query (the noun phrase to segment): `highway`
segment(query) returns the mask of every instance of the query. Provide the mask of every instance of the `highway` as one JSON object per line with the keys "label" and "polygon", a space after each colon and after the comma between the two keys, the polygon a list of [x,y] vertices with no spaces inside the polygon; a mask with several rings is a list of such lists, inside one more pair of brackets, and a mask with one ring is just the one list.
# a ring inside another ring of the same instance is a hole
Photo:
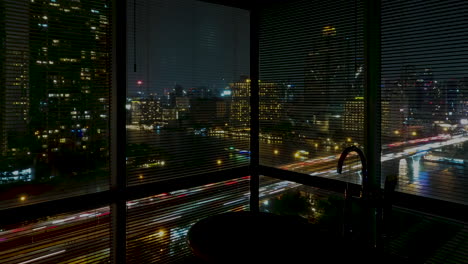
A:
{"label": "highway", "polygon": [[[355,174],[361,171],[361,164],[356,154],[353,152],[348,155],[349,161],[346,162],[341,175],[337,173],[337,161],[340,156],[340,154],[311,159],[304,160],[283,165],[279,167],[281,169],[310,174],[312,176],[318,176],[346,181],[348,181],[352,178],[354,183],[360,183],[360,176],[356,178]],[[450,137],[444,136],[442,137],[434,137],[414,140],[404,143],[394,143],[386,146],[384,154],[381,157],[382,166],[385,166],[385,163],[395,160],[399,160],[416,156],[421,156],[426,154],[432,150],[437,149],[456,144],[460,144],[468,141],[468,137],[459,136],[455,137]],[[355,164],[353,165],[345,165],[347,164]]]}
{"label": "highway", "polygon": [[[159,248],[158,253],[153,253],[145,257],[155,261],[173,257],[175,253],[174,244],[183,244],[183,236],[189,226],[205,216],[228,211],[245,209],[249,201],[249,177],[244,177],[239,179],[206,185],[194,188],[165,193],[127,202],[127,237],[129,258],[136,256],[143,256],[140,249],[151,244],[152,248]],[[62,263],[105,262],[109,260],[110,237],[111,231],[109,207],[101,207],[90,211],[70,213],[65,215],[51,217],[32,223],[23,223],[0,230],[0,263],[14,263],[18,264],[37,263]],[[281,169],[306,173],[310,175],[360,183],[359,172],[361,168],[356,155],[350,155],[341,175],[336,172],[336,166],[339,155],[331,155],[324,157],[304,160],[280,166]],[[468,137],[459,136],[446,138],[421,139],[417,142],[387,146],[381,158],[384,166],[387,162],[424,155],[433,150],[468,141]],[[260,192],[262,200],[301,185],[285,181],[261,181]],[[176,235],[176,231],[182,234]]]}
{"label": "highway", "polygon": [[[105,262],[109,259],[110,227],[110,207],[104,207],[84,212],[79,212],[51,218],[47,220],[16,227],[0,232],[0,263],[15,263],[19,264],[36,263],[78,263],[92,260]],[[158,245],[162,245],[161,249],[166,252],[175,238],[168,235],[172,229],[189,226],[201,218],[209,215],[228,211],[245,209],[249,201],[249,177],[244,177],[240,179],[207,185],[195,188],[160,194],[127,202],[127,240],[129,247],[129,258],[133,253],[138,254],[138,243],[147,242]],[[262,199],[301,185],[295,183],[283,181],[262,181],[261,195]],[[160,253],[152,257],[158,258],[171,256]]]}

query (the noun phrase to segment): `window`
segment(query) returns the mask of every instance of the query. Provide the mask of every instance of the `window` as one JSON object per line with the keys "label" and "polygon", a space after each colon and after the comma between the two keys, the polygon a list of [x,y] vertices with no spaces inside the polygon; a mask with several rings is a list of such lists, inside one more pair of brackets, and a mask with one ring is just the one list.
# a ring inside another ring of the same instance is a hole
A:
{"label": "window", "polygon": [[[0,74],[1,113],[0,122],[0,150],[1,154],[0,177],[1,208],[13,207],[48,200],[103,191],[109,189],[109,101],[98,101],[98,97],[110,97],[111,62],[110,58],[111,34],[109,25],[100,26],[97,30],[91,32],[86,25],[97,25],[111,17],[111,9],[106,5],[108,1],[89,1],[85,3],[64,1],[56,1],[61,7],[80,6],[91,7],[95,10],[99,10],[100,15],[90,12],[87,7],[67,12],[54,6],[49,5],[50,1],[38,0],[36,1],[2,1],[1,14],[0,35],[2,46],[0,56],[2,63]],[[103,56],[94,61],[80,57],[82,52],[99,51]],[[92,118],[86,118],[83,114],[86,110]],[[96,35],[101,37],[98,41]]]}
{"label": "window", "polygon": [[435,1],[382,1],[382,104],[381,108],[382,114],[381,134],[382,142],[382,174],[399,177],[399,191],[407,193],[466,205],[467,197],[466,187],[467,131],[467,66],[468,50],[465,44],[468,39],[463,30],[467,20],[463,17],[468,8],[466,2],[450,1],[439,2]]}
{"label": "window", "polygon": [[273,4],[261,10],[260,18],[260,81],[259,85],[260,107],[259,111],[260,127],[260,165],[268,166],[327,178],[332,178],[359,183],[359,175],[349,172],[339,176],[336,172],[337,159],[345,147],[353,144],[359,146],[363,146],[364,116],[364,79],[362,5],[360,1],[293,1],[289,3]]}
{"label": "window", "polygon": [[127,179],[129,185],[156,182],[247,166],[250,158],[249,133],[249,73],[249,12],[236,8],[190,0],[171,1],[159,0],[157,1],[128,1],[128,82],[126,107],[127,111]]}
{"label": "window", "polygon": [[[460,1],[381,1],[381,45],[374,45],[382,58],[381,67],[375,71],[381,81],[378,114],[382,123],[367,119],[369,113],[366,80],[371,69],[366,68],[365,34],[371,27],[364,20],[365,4],[360,1],[277,1],[261,4],[260,12],[217,4],[224,0],[128,0],[125,7],[121,1],[0,0],[0,213],[0,263],[66,262],[178,262],[190,255],[184,241],[187,230],[195,221],[207,216],[228,211],[249,210],[258,200],[260,212],[287,208],[315,221],[325,221],[324,207],[333,208],[335,216],[342,216],[337,210],[345,184],[361,183],[360,164],[355,157],[349,157],[342,175],[336,173],[337,159],[345,146],[356,145],[364,149],[371,143],[381,150],[378,179],[398,178],[397,193],[410,204],[455,216],[466,207],[466,132],[468,121],[466,110],[466,37],[463,33],[467,4]],[[459,223],[445,235],[454,253],[459,230],[467,230]],[[300,201],[308,208],[290,208],[284,200]],[[368,126],[379,127],[371,139],[363,137]],[[125,24],[118,18],[122,11],[127,14]],[[332,225],[341,225],[340,218],[336,218]],[[432,227],[427,224],[418,234]]]}

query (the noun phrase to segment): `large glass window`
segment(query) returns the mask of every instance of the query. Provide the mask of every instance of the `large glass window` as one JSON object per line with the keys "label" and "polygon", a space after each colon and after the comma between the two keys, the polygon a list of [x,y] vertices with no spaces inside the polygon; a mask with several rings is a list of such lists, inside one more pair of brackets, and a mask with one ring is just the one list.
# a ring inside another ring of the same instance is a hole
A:
{"label": "large glass window", "polygon": [[[260,122],[260,164],[291,171],[295,171],[321,177],[336,178],[336,166],[339,155],[344,148],[353,144],[359,146],[363,145],[364,117],[363,83],[364,73],[362,27],[362,12],[361,1],[293,1],[289,3],[273,4],[262,9],[260,16],[260,82],[259,86],[260,102],[259,116]],[[359,177],[349,171],[343,180],[359,182]]]}
{"label": "large glass window", "polygon": [[468,49],[466,44],[468,38],[465,34],[467,3],[458,1],[382,1],[382,107],[382,174],[399,178],[398,190],[406,193],[449,201],[466,205],[468,200],[467,184],[467,132],[468,116],[467,105]]}
{"label": "large glass window", "polygon": [[190,176],[249,165],[249,46],[249,11],[192,0],[156,0],[154,1],[128,1],[128,63],[127,74],[128,78],[127,101],[127,158],[128,184],[133,185]]}
{"label": "large glass window", "polygon": [[110,259],[110,242],[111,218],[109,205],[103,207],[90,209],[85,211],[74,211],[56,215],[45,215],[39,219],[35,219],[19,223],[13,223],[3,224],[9,220],[3,218],[0,227],[0,261],[3,263],[20,263],[24,264],[31,263],[108,263]]}
{"label": "large glass window", "polygon": [[[188,228],[201,218],[228,211],[249,210],[250,178],[247,173],[251,161],[251,111],[257,104],[251,100],[250,55],[251,11],[195,0],[127,0],[127,29],[125,82],[112,85],[126,88],[125,116],[109,119],[118,115],[110,101],[117,93],[111,89],[111,72],[122,73],[111,59],[124,54],[111,54],[111,47],[121,45],[112,41],[112,13],[110,0],[0,0],[0,229],[0,263],[116,263],[115,252],[129,262],[183,262],[190,255],[185,239]],[[311,222],[339,229],[342,224],[343,195],[271,177],[266,172],[300,182],[333,182],[335,192],[347,182],[361,183],[360,164],[355,156],[349,159],[342,175],[336,173],[337,158],[345,147],[355,145],[365,150],[370,139],[364,138],[365,116],[365,93],[364,30],[362,1],[318,1],[298,0],[263,4],[259,14],[259,132],[260,162],[259,203],[260,211],[302,216]],[[377,141],[381,141],[381,179],[396,179],[398,195],[412,201],[427,197],[450,202],[454,207],[467,205],[466,152],[468,121],[467,84],[468,40],[464,33],[468,3],[461,1],[392,1],[382,0],[380,124],[369,123],[380,128]],[[398,208],[393,216],[398,225],[390,239],[389,248],[411,260],[442,262],[447,255],[462,262],[465,226],[432,216],[416,217],[412,210]],[[125,117],[125,152],[110,152],[110,129]],[[112,170],[115,187],[109,190],[110,166],[127,171]],[[442,250],[432,254],[441,241],[446,241]],[[111,160],[125,160],[125,164],[110,164]]]}
{"label": "large glass window", "polygon": [[0,71],[0,188],[1,208],[12,207],[56,198],[102,191],[108,189],[109,169],[109,106],[111,67],[110,52],[111,41],[110,22],[110,1],[99,0],[81,1],[46,0],[22,1],[5,0],[0,2],[0,56],[1,60]]}
{"label": "large glass window", "polygon": [[249,177],[242,177],[231,180],[208,184],[191,188],[162,193],[134,200],[127,202],[127,263],[191,263],[186,261],[192,256],[186,240],[188,229],[198,221],[209,216],[230,211],[246,210],[249,203]]}

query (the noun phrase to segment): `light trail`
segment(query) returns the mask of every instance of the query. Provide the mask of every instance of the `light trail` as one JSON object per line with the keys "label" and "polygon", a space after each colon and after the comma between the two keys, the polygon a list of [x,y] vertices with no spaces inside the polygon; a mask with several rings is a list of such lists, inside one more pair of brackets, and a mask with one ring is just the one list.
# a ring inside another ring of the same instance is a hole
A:
{"label": "light trail", "polygon": [[25,264],[34,262],[48,257],[60,254],[66,251],[67,250],[63,250],[59,251],[45,255],[32,259],[30,259],[30,260],[18,263],[19,264]]}

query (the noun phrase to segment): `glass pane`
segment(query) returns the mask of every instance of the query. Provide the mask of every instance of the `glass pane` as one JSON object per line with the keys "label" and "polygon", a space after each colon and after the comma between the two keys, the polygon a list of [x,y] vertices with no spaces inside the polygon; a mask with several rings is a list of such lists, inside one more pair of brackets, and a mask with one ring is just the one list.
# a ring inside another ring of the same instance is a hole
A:
{"label": "glass pane", "polygon": [[[344,178],[336,174],[337,159],[344,148],[351,145],[361,146],[363,142],[364,112],[363,87],[363,67],[362,10],[360,1],[295,1],[291,3],[272,5],[261,12],[260,26],[260,164],[329,178]],[[355,175],[353,167],[352,177],[345,178],[354,181],[360,177]]]}
{"label": "glass pane", "polygon": [[4,225],[0,226],[0,263],[19,263],[23,264],[30,263],[108,263],[110,260],[110,210],[109,206],[82,212],[71,212],[64,214],[48,216],[44,214],[43,218],[21,223]]}
{"label": "glass pane", "polygon": [[15,206],[74,195],[96,192],[108,189],[109,168],[108,143],[110,79],[111,68],[110,53],[111,40],[110,11],[109,1],[99,0],[81,1],[47,1],[43,0],[25,1],[4,0],[0,2],[0,97],[0,161],[0,208]]}
{"label": "glass pane", "polygon": [[192,257],[191,253],[187,245],[186,236],[190,227],[199,220],[209,216],[231,211],[245,210],[248,206],[250,194],[249,187],[249,176],[227,181],[209,184],[192,188],[165,193],[127,202],[127,262],[132,263],[182,263],[181,259],[186,261]]}
{"label": "glass pane", "polygon": [[[467,130],[468,118],[467,104],[468,86],[468,49],[467,45],[468,37],[465,31],[468,3],[457,1],[382,1],[382,142],[383,146],[382,165],[383,176],[398,178],[398,191],[468,205],[468,182],[467,178],[468,142]],[[414,15],[423,12],[421,16]]]}
{"label": "glass pane", "polygon": [[157,0],[153,1],[128,1],[128,41],[127,138],[128,185],[132,185],[147,182],[160,181],[244,166],[249,164],[249,87],[246,83],[249,73],[249,11],[192,0]]}

